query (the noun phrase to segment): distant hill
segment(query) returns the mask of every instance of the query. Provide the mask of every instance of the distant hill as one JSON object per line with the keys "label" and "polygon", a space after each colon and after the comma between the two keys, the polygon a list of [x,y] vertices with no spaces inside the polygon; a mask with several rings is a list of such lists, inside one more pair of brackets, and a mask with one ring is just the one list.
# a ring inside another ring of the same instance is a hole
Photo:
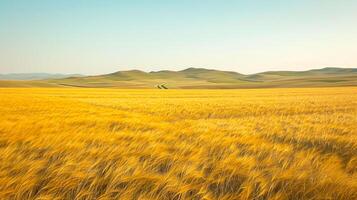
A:
{"label": "distant hill", "polygon": [[70,77],[80,77],[84,75],[76,74],[58,74],[40,73],[11,73],[9,74],[0,74],[0,80],[35,80],[54,79],[58,79]]}
{"label": "distant hill", "polygon": [[120,71],[108,74],[93,76],[74,76],[63,78],[46,78],[46,80],[16,81],[0,81],[0,87],[77,87],[100,88],[166,88],[170,89],[177,88],[205,88],[209,89],[238,88],[263,88],[286,87],[322,87],[345,86],[357,86],[357,68],[330,68],[316,69],[304,71],[271,71],[247,75],[241,74],[236,72],[199,68],[190,68],[180,71],[171,71],[167,70],[151,72],[146,72],[138,70]]}

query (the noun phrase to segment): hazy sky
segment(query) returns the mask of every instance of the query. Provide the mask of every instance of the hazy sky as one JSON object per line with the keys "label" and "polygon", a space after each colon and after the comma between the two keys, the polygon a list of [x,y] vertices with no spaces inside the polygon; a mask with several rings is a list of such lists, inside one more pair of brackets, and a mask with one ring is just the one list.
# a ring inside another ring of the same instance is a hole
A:
{"label": "hazy sky", "polygon": [[72,73],[98,74],[130,69],[139,69],[147,71],[165,69],[178,70],[190,67],[203,67],[237,71],[243,73],[250,73],[271,70],[300,70],[325,67],[357,67],[357,0],[244,0],[131,0],[0,0],[0,73],[25,72]]}

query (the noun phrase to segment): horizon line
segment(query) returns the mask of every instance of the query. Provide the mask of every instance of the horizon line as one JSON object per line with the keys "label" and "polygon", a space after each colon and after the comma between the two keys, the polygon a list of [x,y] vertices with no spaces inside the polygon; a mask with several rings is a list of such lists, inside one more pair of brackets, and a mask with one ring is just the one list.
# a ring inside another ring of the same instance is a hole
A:
{"label": "horizon line", "polygon": [[106,73],[89,74],[81,73],[67,73],[53,72],[55,73],[47,72],[26,72],[22,73],[22,72],[1,73],[0,74],[1,75],[8,75],[37,74],[58,75],[74,75],[89,76],[104,75],[111,74],[119,72],[138,71],[147,73],[151,73],[167,71],[172,72],[179,72],[184,71],[190,69],[197,69],[212,70],[224,72],[233,72],[238,73],[244,75],[250,75],[269,72],[302,72],[314,70],[329,69],[357,69],[357,67],[329,67],[311,68],[303,70],[272,70],[262,71],[254,73],[249,73],[245,74],[238,71],[232,70],[222,70],[215,68],[195,67],[189,67],[179,70],[168,70],[168,69],[148,71],[135,68],[126,70],[122,70]]}

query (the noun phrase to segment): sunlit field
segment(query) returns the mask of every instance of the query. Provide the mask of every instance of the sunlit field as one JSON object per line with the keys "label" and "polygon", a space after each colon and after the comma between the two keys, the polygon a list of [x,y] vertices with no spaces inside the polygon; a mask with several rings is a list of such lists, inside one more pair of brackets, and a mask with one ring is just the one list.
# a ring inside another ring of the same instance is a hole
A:
{"label": "sunlit field", "polygon": [[165,200],[188,199],[337,199],[349,200],[357,199],[357,87],[346,87],[344,88],[281,89],[203,90],[157,90],[145,89],[141,90],[97,89],[0,89],[0,199],[39,199],[43,200],[68,199],[161,199]]}

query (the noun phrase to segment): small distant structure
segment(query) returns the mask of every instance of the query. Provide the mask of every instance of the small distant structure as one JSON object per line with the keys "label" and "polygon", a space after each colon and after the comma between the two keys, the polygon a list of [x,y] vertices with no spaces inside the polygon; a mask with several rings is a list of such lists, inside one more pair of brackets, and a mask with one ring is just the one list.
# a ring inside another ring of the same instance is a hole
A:
{"label": "small distant structure", "polygon": [[167,83],[162,83],[164,84],[158,84],[157,87],[159,89],[169,89],[164,85]]}

